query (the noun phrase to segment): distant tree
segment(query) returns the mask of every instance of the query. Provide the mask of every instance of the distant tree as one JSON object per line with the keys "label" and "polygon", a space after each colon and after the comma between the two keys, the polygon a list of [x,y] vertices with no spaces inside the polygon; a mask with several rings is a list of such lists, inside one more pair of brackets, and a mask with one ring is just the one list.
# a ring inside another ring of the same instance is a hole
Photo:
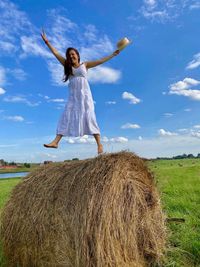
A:
{"label": "distant tree", "polygon": [[182,155],[176,155],[178,156],[174,156],[173,159],[182,159],[183,158]]}
{"label": "distant tree", "polygon": [[12,166],[18,165],[13,161],[8,164]]}
{"label": "distant tree", "polygon": [[178,155],[173,157],[173,159],[181,159],[190,158],[194,158],[194,155],[192,154],[187,154],[189,155],[185,154],[181,154],[183,155]]}
{"label": "distant tree", "polygon": [[198,153],[197,156],[197,158],[200,158],[200,153]]}
{"label": "distant tree", "polygon": [[79,158],[74,158],[71,160],[79,160]]}
{"label": "distant tree", "polygon": [[187,158],[189,156],[187,154],[183,154],[182,157],[183,158]]}
{"label": "distant tree", "polygon": [[30,163],[24,163],[24,167],[29,168],[31,167]]}

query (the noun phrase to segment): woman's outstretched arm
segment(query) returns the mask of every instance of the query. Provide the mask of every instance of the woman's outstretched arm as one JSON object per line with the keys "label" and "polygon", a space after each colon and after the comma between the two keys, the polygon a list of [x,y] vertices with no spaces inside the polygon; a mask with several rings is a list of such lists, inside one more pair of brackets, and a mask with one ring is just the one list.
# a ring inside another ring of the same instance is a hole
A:
{"label": "woman's outstretched arm", "polygon": [[43,29],[41,35],[41,36],[44,41],[49,48],[50,50],[53,54],[64,67],[65,62],[65,58],[61,56],[58,52],[49,42]]}
{"label": "woman's outstretched arm", "polygon": [[117,56],[120,52],[121,51],[117,50],[115,51],[109,56],[107,56],[98,60],[94,61],[88,61],[84,62],[86,67],[86,68],[90,69],[88,68],[92,68],[104,63],[105,62],[109,60],[115,56]]}

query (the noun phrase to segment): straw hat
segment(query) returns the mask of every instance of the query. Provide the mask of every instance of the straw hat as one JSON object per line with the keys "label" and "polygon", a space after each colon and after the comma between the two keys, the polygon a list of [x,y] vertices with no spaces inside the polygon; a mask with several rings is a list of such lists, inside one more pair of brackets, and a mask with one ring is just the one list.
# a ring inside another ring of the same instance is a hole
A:
{"label": "straw hat", "polygon": [[117,42],[117,46],[118,50],[122,50],[123,49],[132,42],[127,38],[125,36],[124,38],[120,40]]}

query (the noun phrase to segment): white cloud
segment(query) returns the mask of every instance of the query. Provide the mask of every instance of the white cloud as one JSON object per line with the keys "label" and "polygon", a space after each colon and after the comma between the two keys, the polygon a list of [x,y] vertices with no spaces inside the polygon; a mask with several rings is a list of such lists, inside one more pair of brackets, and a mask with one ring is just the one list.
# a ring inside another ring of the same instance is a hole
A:
{"label": "white cloud", "polygon": [[84,36],[88,41],[92,42],[97,40],[98,32],[98,31],[94,25],[90,24],[88,25],[86,25],[85,28]]}
{"label": "white cloud", "polygon": [[59,110],[63,110],[66,104],[64,103],[58,103],[56,107],[55,108]]}
{"label": "white cloud", "polygon": [[13,147],[17,147],[19,145],[15,144],[3,144],[5,145],[0,145],[0,148],[6,148]]}
{"label": "white cloud", "polygon": [[195,131],[197,132],[194,131],[192,132],[191,133],[191,134],[193,137],[200,138],[200,131]]}
{"label": "white cloud", "polygon": [[21,81],[26,79],[27,75],[24,70],[23,70],[19,68],[9,69],[11,68],[5,68],[1,66],[0,67],[0,85],[3,85],[7,83],[7,81],[6,77],[8,77],[12,75],[15,79],[20,80],[21,80]]}
{"label": "white cloud", "polygon": [[[83,135],[85,136],[79,137],[65,137],[64,139],[70,144],[96,144],[96,142],[93,136]],[[124,137],[117,137],[109,138],[105,136],[104,135],[101,139],[101,142],[104,143],[124,143],[128,142],[128,139]]]}
{"label": "white cloud", "polygon": [[138,140],[142,141],[143,139],[141,135],[140,137],[139,135]]}
{"label": "white cloud", "polygon": [[188,7],[192,10],[195,9],[200,9],[200,4],[199,0],[195,0],[197,1],[193,3]]}
{"label": "white cloud", "polygon": [[20,122],[24,121],[24,118],[21,116],[15,115],[17,116],[5,116],[4,119],[9,120],[16,122]]}
{"label": "white cloud", "polygon": [[105,103],[109,105],[113,105],[116,104],[116,101],[106,101]]}
{"label": "white cloud", "polygon": [[5,93],[6,91],[2,88],[0,88],[0,95],[6,94]]}
{"label": "white cloud", "polygon": [[166,10],[160,11],[150,11],[143,9],[142,13],[145,18],[150,19],[153,21],[155,20],[156,21],[160,21],[164,22],[164,21],[169,19],[169,16]]}
{"label": "white cloud", "polygon": [[26,79],[27,75],[24,70],[17,68],[13,69],[7,69],[8,72],[12,74],[15,78],[15,79],[20,80],[22,81]]}
{"label": "white cloud", "polygon": [[200,66],[200,53],[198,53],[193,56],[193,60],[189,62],[186,68],[187,69],[194,69]]}
{"label": "white cloud", "polygon": [[[80,33],[79,32],[79,25],[67,18],[64,13],[68,13],[68,10],[62,8],[62,10],[60,8],[48,10],[48,18],[50,22],[49,29],[48,27],[46,32],[49,40],[52,44],[54,46],[62,53],[65,53],[66,48],[69,47],[73,46],[73,43],[74,45],[76,39],[73,39],[74,36],[78,37]],[[65,27],[62,26],[65,25]]]}
{"label": "white cloud", "polygon": [[124,99],[130,100],[129,103],[132,104],[137,104],[141,102],[141,100],[133,95],[132,93],[127,92],[123,92],[122,97]]}
{"label": "white cloud", "polygon": [[200,129],[200,125],[194,125],[193,127],[197,129]]}
{"label": "white cloud", "polygon": [[32,33],[34,28],[32,24],[30,22],[25,12],[20,11],[17,6],[13,3],[7,0],[2,0],[4,1],[0,1],[0,12],[1,16],[0,25],[0,39],[1,41],[0,45],[2,50],[0,51],[3,53],[10,53],[11,57],[12,56],[18,51],[19,47],[19,43],[18,41],[20,36],[26,32],[30,34]]}
{"label": "white cloud", "polygon": [[116,138],[112,138],[108,141],[115,143],[124,143],[128,142],[128,138],[122,137],[114,137]]}
{"label": "white cloud", "polygon": [[101,139],[102,142],[104,143],[108,143],[109,142],[109,138],[105,136],[104,135]]}
{"label": "white cloud", "polygon": [[189,108],[184,109],[185,112],[190,112],[192,110]]}
{"label": "white cloud", "polygon": [[8,54],[15,53],[17,50],[16,46],[13,44],[7,41],[2,41],[1,39],[0,43],[0,47],[1,51],[3,51]]}
{"label": "white cloud", "polygon": [[175,136],[179,134],[176,133],[172,133],[174,132],[167,131],[163,129],[159,129],[158,132],[159,135],[162,136]]}
{"label": "white cloud", "polygon": [[109,67],[102,66],[98,66],[98,67],[90,69],[89,68],[88,75],[88,80],[92,83],[116,83],[121,77],[121,72],[118,70],[113,69]]}
{"label": "white cloud", "polygon": [[6,73],[5,69],[1,66],[0,67],[0,86],[3,86],[6,82]]}
{"label": "white cloud", "polygon": [[49,100],[51,98],[49,96],[45,95],[45,96],[40,93],[37,94],[37,95],[42,98],[46,100]]}
{"label": "white cloud", "polygon": [[67,142],[71,144],[75,143],[75,142],[72,138],[68,138]]}
{"label": "white cloud", "polygon": [[177,130],[180,132],[184,132],[182,133],[187,132],[188,132],[188,129],[186,128],[182,128]]}
{"label": "white cloud", "polygon": [[63,66],[61,64],[54,60],[50,61],[47,61],[49,71],[51,72],[51,78],[53,85],[66,86],[67,83],[63,82],[64,72]]}
{"label": "white cloud", "polygon": [[200,5],[199,0],[194,1],[186,0],[178,0],[180,1],[174,0],[143,0],[143,4],[139,10],[139,13],[145,18],[152,21],[152,22],[165,23],[169,21],[173,21],[189,9],[191,10],[198,9],[200,8]]}
{"label": "white cloud", "polygon": [[196,100],[200,101],[200,90],[188,89],[192,87],[200,84],[200,81],[196,80],[192,78],[186,78],[182,81],[180,81],[170,85],[169,87],[170,89],[169,94],[173,94],[185,96],[191,98],[192,100]]}
{"label": "white cloud", "polygon": [[49,102],[62,103],[66,101],[64,99],[60,99],[58,98],[56,99],[48,99],[48,103]]}
{"label": "white cloud", "polygon": [[137,124],[125,123],[127,124],[122,125],[121,128],[124,129],[138,129],[141,127]]}
{"label": "white cloud", "polygon": [[171,91],[175,91],[187,89],[191,86],[194,86],[200,84],[200,81],[196,80],[192,78],[186,78],[182,81],[180,81],[175,83],[171,85],[170,84],[170,89]]}
{"label": "white cloud", "polygon": [[26,57],[32,55],[37,56],[41,56],[47,58],[53,58],[53,56],[45,47],[42,43],[39,37],[40,36],[34,35],[32,36],[26,37],[28,36],[23,36],[19,39],[21,39],[21,47],[23,51],[23,52],[20,56],[21,58]]}
{"label": "white cloud", "polygon": [[200,90],[192,90],[190,89],[188,90],[174,91],[173,94],[175,94],[185,96],[191,98],[193,100],[195,100],[200,101]]}
{"label": "white cloud", "polygon": [[95,142],[95,141],[94,137],[86,135],[79,137],[65,137],[65,140],[70,144],[94,144]]}
{"label": "white cloud", "polygon": [[171,9],[168,2],[169,2],[168,0],[162,3],[160,1],[156,0],[144,0],[143,3],[143,4],[139,11],[141,15],[145,18],[150,20],[153,22],[161,22],[163,23],[174,18],[175,14],[176,14],[175,10],[175,8],[173,13],[171,13]]}
{"label": "white cloud", "polygon": [[32,102],[28,100],[25,96],[21,96],[20,95],[16,96],[8,96],[3,99],[3,101],[7,102],[16,103],[22,103],[26,104],[31,107],[33,107],[37,106],[42,102],[38,101],[40,102]]}
{"label": "white cloud", "polygon": [[144,0],[144,3],[150,8],[152,8],[156,6],[157,2],[156,0]]}
{"label": "white cloud", "polygon": [[173,114],[171,113],[164,113],[163,115],[168,118],[173,116]]}
{"label": "white cloud", "polygon": [[36,122],[32,121],[26,121],[26,124],[34,124]]}
{"label": "white cloud", "polygon": [[[80,53],[84,61],[89,61],[94,59],[94,60],[98,59],[108,53],[109,53],[113,52],[114,48],[113,44],[112,43],[107,35],[102,35],[95,27],[96,31],[95,34],[97,35],[93,38],[93,42],[91,39],[89,40],[86,39],[81,37],[80,39],[81,39]],[[87,40],[87,43],[85,43],[85,40]],[[94,36],[94,31],[93,34]],[[88,43],[89,41],[89,45]]]}
{"label": "white cloud", "polygon": [[45,155],[43,156],[53,159],[55,159],[59,156],[52,154],[48,153],[44,153],[41,155]]}
{"label": "white cloud", "polygon": [[192,130],[191,128],[189,132],[191,136],[198,138],[200,138],[200,125],[194,125]]}

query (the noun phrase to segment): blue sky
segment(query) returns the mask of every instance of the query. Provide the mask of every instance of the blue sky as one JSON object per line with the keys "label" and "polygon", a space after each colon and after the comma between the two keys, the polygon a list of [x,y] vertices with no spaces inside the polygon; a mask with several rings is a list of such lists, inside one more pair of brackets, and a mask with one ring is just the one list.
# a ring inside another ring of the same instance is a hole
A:
{"label": "blue sky", "polygon": [[144,157],[171,156],[184,153],[192,153],[196,154],[200,152],[200,37],[200,0],[154,0],[132,1],[128,0],[108,1],[82,0],[66,1],[62,0],[52,1],[19,0],[15,1],[0,0],[0,154],[0,158],[22,162],[41,162],[45,160],[51,160],[58,161],[75,157],[84,158],[96,156],[96,147],[93,137],[87,136],[79,138],[63,138],[58,150],[47,149],[43,147],[43,143],[48,143],[54,138],[58,120],[61,114],[68,96],[67,84],[62,82],[63,74],[63,68],[52,55],[41,39],[40,30],[43,26],[49,40],[64,57],[66,47],[73,46],[79,50],[81,57],[81,61],[98,59],[112,53],[116,48],[117,41],[124,37],[130,38],[134,42],[113,59],[98,67],[89,70],[89,81],[94,100],[97,119],[101,132],[105,152],[114,152],[122,150],[130,150]]}

